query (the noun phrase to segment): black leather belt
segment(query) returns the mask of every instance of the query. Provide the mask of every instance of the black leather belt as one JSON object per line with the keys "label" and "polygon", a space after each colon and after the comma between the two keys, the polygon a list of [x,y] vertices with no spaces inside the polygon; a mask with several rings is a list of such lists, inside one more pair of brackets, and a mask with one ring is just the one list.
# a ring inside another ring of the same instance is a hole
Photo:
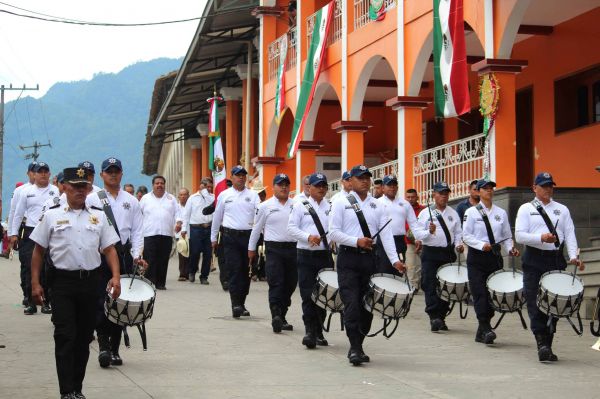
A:
{"label": "black leather belt", "polygon": [[374,250],[369,250],[361,248],[342,245],[338,247],[340,251],[343,252],[358,254],[372,254]]}
{"label": "black leather belt", "polygon": [[199,228],[209,228],[211,227],[211,223],[204,223],[202,224],[190,224],[190,227]]}
{"label": "black leather belt", "polygon": [[82,270],[84,269],[76,270],[66,270],[54,268],[54,272],[56,276],[66,277],[73,279],[85,279],[93,277],[97,275],[100,269],[98,268],[91,270]]}
{"label": "black leather belt", "polygon": [[316,250],[312,251],[312,250],[301,249],[297,249],[297,254],[306,257],[323,257],[327,255],[328,251],[326,250]]}
{"label": "black leather belt", "polygon": [[283,242],[269,241],[265,241],[265,244],[269,247],[285,249],[289,249],[296,248],[296,242]]}
{"label": "black leather belt", "polygon": [[542,256],[556,256],[560,253],[559,252],[558,250],[542,250],[534,247],[528,246],[527,245],[525,250],[530,251],[534,254]]}
{"label": "black leather belt", "polygon": [[252,230],[239,230],[223,227],[223,232],[226,234],[232,235],[243,236],[250,235],[251,231]]}
{"label": "black leather belt", "polygon": [[405,237],[405,235],[394,235],[394,237],[393,235],[394,239],[404,239]]}

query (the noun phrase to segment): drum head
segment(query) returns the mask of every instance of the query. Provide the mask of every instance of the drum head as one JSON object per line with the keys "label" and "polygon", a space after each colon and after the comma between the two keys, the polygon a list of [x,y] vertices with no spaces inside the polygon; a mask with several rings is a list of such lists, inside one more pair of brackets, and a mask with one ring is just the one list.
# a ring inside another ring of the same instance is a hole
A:
{"label": "drum head", "polygon": [[318,278],[326,284],[334,288],[339,288],[337,272],[333,270],[329,270],[323,269],[318,274]]}
{"label": "drum head", "polygon": [[500,271],[496,272],[489,277],[487,283],[488,288],[494,291],[507,293],[510,292],[515,292],[523,289],[523,274],[520,272],[514,272],[514,276],[512,271]]}
{"label": "drum head", "polygon": [[467,267],[460,265],[453,264],[449,264],[440,267],[437,272],[437,277],[442,280],[448,282],[460,284],[461,283],[468,283],[468,278]]}
{"label": "drum head", "polygon": [[580,294],[584,290],[582,281],[576,276],[573,282],[573,274],[566,272],[552,272],[543,275],[540,280],[540,286],[542,287],[551,293],[562,296],[572,296]]}
{"label": "drum head", "polygon": [[138,278],[133,279],[133,284],[131,284],[132,277],[121,277],[120,281],[121,285],[121,292],[119,298],[126,301],[139,302],[145,301],[150,299],[155,296],[155,290],[150,284],[145,281]]}
{"label": "drum head", "polygon": [[381,289],[394,293],[399,294],[408,294],[412,292],[409,287],[406,283],[400,280],[394,278],[381,276],[376,276],[371,278],[371,282],[376,286]]}

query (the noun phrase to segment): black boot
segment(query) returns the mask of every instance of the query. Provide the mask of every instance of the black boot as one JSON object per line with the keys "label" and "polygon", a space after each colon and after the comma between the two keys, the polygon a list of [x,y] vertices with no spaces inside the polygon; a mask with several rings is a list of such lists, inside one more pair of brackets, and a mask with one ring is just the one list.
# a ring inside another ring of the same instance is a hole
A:
{"label": "black boot", "polygon": [[282,326],[282,330],[287,331],[293,331],[293,325],[289,324],[286,319],[287,311],[288,313],[288,309],[289,308],[285,307],[283,308],[282,309],[282,319],[283,323]]}
{"label": "black boot", "polygon": [[479,321],[479,325],[476,336],[475,341],[483,343],[487,345],[493,344],[496,337],[496,333],[492,330],[491,325],[489,321]]}
{"label": "black boot", "polygon": [[112,355],[111,357],[109,338],[107,335],[98,334],[97,338],[98,338],[99,353],[98,358],[99,363],[102,368],[106,368],[110,366]]}
{"label": "black boot", "polygon": [[352,365],[357,366],[364,362],[363,361],[361,355],[362,353],[364,356],[364,352],[359,348],[351,347],[348,353],[348,357],[349,361]]}
{"label": "black boot", "polygon": [[309,349],[314,349],[316,346],[316,337],[312,321],[308,320],[304,319],[306,333],[303,338],[302,343],[304,345]]}
{"label": "black boot", "polygon": [[554,336],[554,334],[549,334],[547,337],[547,342],[550,349],[551,354],[549,360],[552,361],[558,361],[558,358],[556,354],[552,351],[552,347]]}
{"label": "black boot", "polygon": [[281,313],[281,308],[277,305],[273,304],[272,306],[271,304],[272,324],[272,328],[274,333],[281,333],[283,324],[283,319]]}
{"label": "black boot", "polygon": [[233,318],[239,318],[242,316],[244,309],[238,297],[234,295],[230,292],[230,296],[232,307],[232,314]]}
{"label": "black boot", "polygon": [[111,334],[110,340],[111,354],[111,365],[115,366],[119,366],[123,364],[123,362],[119,354],[119,349],[121,340],[122,332],[122,327],[115,327],[115,330]]}
{"label": "black boot", "polygon": [[315,331],[316,341],[317,345],[322,346],[328,346],[328,342],[325,338],[323,334],[323,327],[320,322],[316,322],[315,325]]}
{"label": "black boot", "polygon": [[484,333],[482,326],[480,322],[479,324],[476,333],[475,338],[475,342],[483,343],[484,342],[483,331]]}
{"label": "black boot", "polygon": [[535,337],[537,345],[539,362],[543,362],[550,361],[552,353],[551,349],[548,345],[547,336],[540,334],[536,334]]}

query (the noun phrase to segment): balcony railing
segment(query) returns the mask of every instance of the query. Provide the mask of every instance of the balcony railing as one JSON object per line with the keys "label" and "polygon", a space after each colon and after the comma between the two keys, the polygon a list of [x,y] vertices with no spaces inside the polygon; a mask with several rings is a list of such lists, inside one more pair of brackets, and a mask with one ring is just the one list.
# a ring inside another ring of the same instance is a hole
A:
{"label": "balcony railing", "polygon": [[290,69],[296,66],[297,58],[296,48],[297,32],[295,27],[294,27],[270,44],[268,48],[268,80],[275,80],[277,77],[277,72],[280,65],[280,59],[283,43],[285,42],[284,38],[287,36],[288,47],[286,56],[287,64],[286,69]]}
{"label": "balcony railing", "polygon": [[[333,19],[331,23],[329,35],[326,42],[328,46],[337,41],[341,39],[342,31],[342,17],[341,0],[335,0],[335,7],[333,13]],[[307,35],[307,49],[310,48],[310,44],[312,39],[312,36],[316,19],[316,13],[310,16],[306,19]]]}
{"label": "balcony railing", "polygon": [[420,203],[426,203],[430,197],[433,184],[438,181],[445,181],[451,188],[450,199],[460,198],[468,195],[469,183],[474,180],[482,178],[484,171],[484,144],[485,138],[484,134],[480,134],[459,140],[418,153],[413,156],[413,178],[414,188],[419,192]]}
{"label": "balcony railing", "polygon": [[[355,30],[371,22],[369,15],[369,0],[354,0],[354,28]],[[385,12],[395,7],[397,0],[384,0]]]}
{"label": "balcony railing", "polygon": [[[369,167],[369,171],[373,174],[372,180],[383,179],[384,176],[389,175],[393,175],[397,176],[398,172],[398,164],[397,159],[377,166]],[[329,188],[327,196],[330,197],[341,190],[340,179],[336,179],[329,182]]]}

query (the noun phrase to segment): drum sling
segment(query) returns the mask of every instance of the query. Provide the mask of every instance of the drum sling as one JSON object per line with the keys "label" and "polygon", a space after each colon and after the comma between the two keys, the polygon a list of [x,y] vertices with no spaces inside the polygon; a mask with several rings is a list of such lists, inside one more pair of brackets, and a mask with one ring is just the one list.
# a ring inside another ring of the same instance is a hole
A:
{"label": "drum sling", "polygon": [[310,203],[306,200],[302,200],[302,203],[310,215],[320,236],[322,239],[325,247],[328,252],[328,260],[330,263],[330,265],[326,265],[326,267],[334,267],[333,259],[331,256],[331,250],[327,238],[327,234],[325,231],[323,226],[317,213]]}
{"label": "drum sling", "polygon": [[441,212],[439,212],[436,208],[435,210],[435,216],[439,223],[442,229],[446,239],[447,243],[447,250],[450,252],[451,256],[451,262],[457,261],[456,260],[456,254],[453,248],[453,244],[449,230],[442,216]]}
{"label": "drum sling", "polygon": [[484,223],[488,237],[489,243],[492,248],[492,252],[498,259],[498,266],[502,267],[502,260],[501,249],[500,244],[496,242],[489,219],[481,203],[476,205],[476,209],[480,214]]}

